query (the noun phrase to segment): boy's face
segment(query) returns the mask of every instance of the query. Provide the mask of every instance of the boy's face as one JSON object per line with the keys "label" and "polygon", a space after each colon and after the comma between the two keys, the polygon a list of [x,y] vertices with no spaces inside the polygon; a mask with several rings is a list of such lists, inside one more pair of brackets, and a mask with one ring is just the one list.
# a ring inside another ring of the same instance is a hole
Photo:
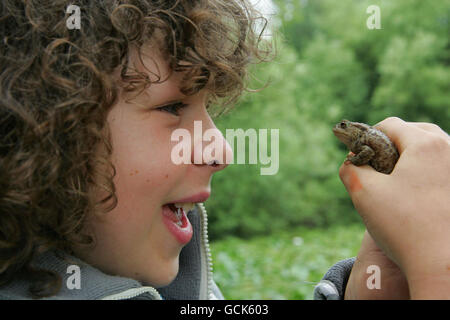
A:
{"label": "boy's face", "polygon": [[[178,128],[186,128],[193,138],[194,120],[201,120],[203,131],[212,128],[217,130],[206,109],[206,94],[202,91],[192,96],[185,96],[178,91],[181,75],[174,72],[167,81],[159,84],[153,84],[130,102],[125,102],[125,97],[121,94],[118,103],[111,109],[107,120],[110,127],[113,147],[112,161],[116,168],[116,174],[114,181],[118,203],[116,208],[98,218],[94,215],[87,218],[94,232],[97,245],[91,250],[76,250],[77,254],[87,262],[107,273],[133,278],[146,284],[157,287],[169,284],[178,273],[178,260],[181,249],[192,237],[192,226],[184,220],[181,227],[163,214],[166,205],[196,195],[201,197],[194,202],[204,202],[209,195],[211,178],[214,173],[226,167],[226,163],[213,166],[205,163],[175,165],[171,160],[172,147],[178,142],[171,142],[172,132]],[[157,79],[155,75],[160,74],[162,79],[166,79],[169,72],[167,63],[154,52],[147,50],[142,53],[144,64],[153,74],[144,69],[134,49],[130,56],[130,65],[141,71],[147,72],[153,81]],[[173,114],[175,108],[169,107],[164,110],[155,108],[171,105],[181,101],[189,106],[178,110],[179,115]],[[223,155],[233,152],[221,134],[223,141]],[[192,141],[191,146],[192,154],[195,146],[202,141]]]}

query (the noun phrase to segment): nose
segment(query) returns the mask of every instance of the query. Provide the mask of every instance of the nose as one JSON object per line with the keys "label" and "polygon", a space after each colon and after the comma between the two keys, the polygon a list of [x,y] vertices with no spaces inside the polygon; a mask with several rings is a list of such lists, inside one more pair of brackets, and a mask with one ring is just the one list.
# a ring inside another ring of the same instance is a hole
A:
{"label": "nose", "polygon": [[198,166],[203,166],[214,173],[226,168],[233,159],[233,152],[229,144],[221,132],[215,125],[207,112],[206,116],[199,120],[194,121],[194,135],[191,162]]}

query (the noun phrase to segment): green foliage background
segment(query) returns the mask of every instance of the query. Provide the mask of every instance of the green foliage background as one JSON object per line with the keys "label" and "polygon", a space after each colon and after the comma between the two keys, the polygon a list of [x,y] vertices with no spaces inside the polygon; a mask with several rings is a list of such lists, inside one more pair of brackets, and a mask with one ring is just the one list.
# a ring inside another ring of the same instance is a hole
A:
{"label": "green foliage background", "polygon": [[[216,119],[216,124],[225,135],[225,129],[270,129],[279,129],[279,172],[274,175],[260,175],[260,165],[231,164],[213,177],[211,197],[205,204],[209,212],[211,239],[216,240],[229,236],[246,238],[284,231],[300,226],[312,228],[345,225],[360,221],[338,176],[338,170],[347,152],[332,134],[331,127],[342,118],[374,124],[390,116],[397,116],[409,121],[424,121],[436,123],[449,133],[450,126],[450,102],[449,69],[450,55],[449,26],[450,1],[396,0],[344,0],[278,0],[274,2],[278,8],[274,38],[277,44],[278,56],[273,62],[259,65],[253,71],[252,88],[259,88],[268,80],[270,85],[259,93],[248,93],[229,114]],[[366,10],[369,5],[378,5],[381,10],[381,29],[370,30],[365,26],[369,15]]]}
{"label": "green foliage background", "polygon": [[307,229],[302,227],[276,232],[269,235],[244,240],[236,237],[230,237],[212,243],[212,250],[214,265],[214,279],[226,299],[313,299],[313,288],[321,279],[330,266],[340,260],[354,256],[358,250],[363,236],[364,226],[354,224],[350,226],[335,226],[325,229]]}

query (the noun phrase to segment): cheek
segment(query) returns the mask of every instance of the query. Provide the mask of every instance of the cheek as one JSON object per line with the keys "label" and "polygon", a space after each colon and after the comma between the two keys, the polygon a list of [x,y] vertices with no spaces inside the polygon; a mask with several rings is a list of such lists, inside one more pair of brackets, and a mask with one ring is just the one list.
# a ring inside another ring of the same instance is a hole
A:
{"label": "cheek", "polygon": [[140,152],[136,152],[134,157],[127,157],[125,152],[121,157],[121,160],[116,162],[116,174],[114,181],[118,198],[118,209],[121,213],[123,222],[128,218],[147,224],[153,224],[155,217],[151,217],[149,213],[159,211],[162,205],[173,199],[177,185],[181,183],[185,174],[186,166],[182,165],[178,166],[172,163],[170,159],[170,145],[157,146],[157,151],[152,148],[144,149]]}
{"label": "cheek", "polygon": [[[139,223],[151,224],[155,218],[151,217],[153,212],[160,210],[161,206],[172,199],[171,192],[183,178],[185,166],[177,166],[171,160],[172,143],[170,138],[173,131],[152,120],[158,118],[154,117],[143,121],[130,120],[112,123],[112,132],[113,148],[112,161],[116,169],[116,175],[114,179],[118,201],[117,211],[120,213],[118,218],[124,223],[136,223],[139,229]],[[126,222],[127,218],[134,221]]]}
{"label": "cheek", "polygon": [[158,151],[147,151],[139,153],[132,157],[125,157],[123,161],[117,164],[116,168],[117,172],[115,179],[118,188],[124,193],[136,196],[148,197],[152,195],[157,195],[166,191],[165,185],[170,184],[181,167],[175,165],[165,156],[167,152],[159,148]]}
{"label": "cheek", "polygon": [[131,136],[121,141],[114,146],[113,157],[117,172],[117,183],[122,185],[125,188],[129,188],[133,189],[159,185],[171,168],[170,153],[170,145],[159,142],[157,137],[152,137],[150,134],[147,139],[137,136]]}

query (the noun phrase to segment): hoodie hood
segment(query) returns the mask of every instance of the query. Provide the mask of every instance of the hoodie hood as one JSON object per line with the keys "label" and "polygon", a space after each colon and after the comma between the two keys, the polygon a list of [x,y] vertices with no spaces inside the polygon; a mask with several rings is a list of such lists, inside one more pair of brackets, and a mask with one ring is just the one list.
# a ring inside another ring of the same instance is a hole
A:
{"label": "hoodie hood", "polygon": [[[173,282],[167,286],[159,288],[145,286],[133,279],[110,275],[106,274],[75,257],[55,252],[47,252],[37,257],[33,262],[33,266],[57,272],[61,276],[62,282],[61,288],[57,295],[41,299],[45,300],[73,300],[112,299],[116,300],[133,299],[148,299],[155,300],[164,299],[189,300],[223,298],[212,280],[212,266],[207,233],[207,215],[203,203],[199,203],[188,213],[188,217],[193,227],[193,236],[191,240],[181,251],[179,261],[179,272]],[[0,287],[0,299],[33,299],[28,291],[30,283],[23,279],[17,279],[6,285]],[[80,282],[79,289],[68,285],[72,280],[73,271],[69,268],[72,264],[79,267]]]}

